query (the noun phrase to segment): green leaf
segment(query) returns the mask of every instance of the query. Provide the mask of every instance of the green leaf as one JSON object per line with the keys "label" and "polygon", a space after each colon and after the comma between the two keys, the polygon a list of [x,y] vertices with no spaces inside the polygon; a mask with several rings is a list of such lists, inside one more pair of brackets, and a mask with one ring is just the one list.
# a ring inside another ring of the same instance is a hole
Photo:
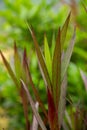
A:
{"label": "green leaf", "polygon": [[10,64],[8,62],[5,58],[1,50],[0,53],[0,54],[4,63],[5,67],[7,68],[8,72],[13,80],[17,88],[18,87],[19,89],[19,83],[12,69],[11,68]]}
{"label": "green leaf", "polygon": [[44,48],[45,60],[48,72],[51,80],[52,80],[52,61],[49,48],[47,38],[45,34],[44,39]]}
{"label": "green leaf", "polygon": [[33,112],[39,124],[42,129],[43,130],[47,130],[38,112],[37,111],[36,107],[35,109],[35,104],[31,96],[29,91],[28,91],[27,87],[23,81],[22,79],[21,81],[21,87],[23,87],[25,89],[27,97],[28,97],[28,100],[31,106]]}
{"label": "green leaf", "polygon": [[74,29],[74,32],[70,43],[66,51],[62,60],[61,73],[61,82],[62,82],[66,73],[70,60],[73,50],[75,42],[75,35],[76,29]]}
{"label": "green leaf", "polygon": [[28,27],[29,29],[33,39],[35,47],[38,60],[39,65],[43,78],[45,82],[46,86],[48,86],[51,92],[52,85],[51,82],[47,69],[44,59],[39,46],[36,38],[34,32],[32,28],[32,31],[28,25]]}
{"label": "green leaf", "polygon": [[60,40],[61,34],[60,36],[61,31],[60,33],[60,27],[58,33],[58,34],[55,47],[54,52],[52,64],[52,79],[53,91],[54,101],[57,108],[58,108],[59,99],[60,95],[60,90],[61,76],[61,45]]}
{"label": "green leaf", "polygon": [[70,19],[71,12],[70,12],[62,28],[61,33],[61,49],[63,49],[63,47],[66,37],[68,26]]}
{"label": "green leaf", "polygon": [[21,59],[18,52],[16,44],[16,42],[14,42],[14,62],[15,70],[17,78],[18,79],[20,80],[20,78],[22,75],[22,68]]}

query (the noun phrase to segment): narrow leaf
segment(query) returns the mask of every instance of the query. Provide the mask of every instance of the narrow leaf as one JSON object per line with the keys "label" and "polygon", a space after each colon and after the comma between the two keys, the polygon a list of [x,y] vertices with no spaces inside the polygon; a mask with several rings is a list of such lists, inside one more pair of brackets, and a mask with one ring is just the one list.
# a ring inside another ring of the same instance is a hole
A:
{"label": "narrow leaf", "polygon": [[22,73],[21,60],[17,49],[16,42],[14,42],[14,63],[16,75],[19,80],[20,78],[22,74]]}
{"label": "narrow leaf", "polygon": [[40,49],[37,41],[34,33],[33,28],[32,31],[28,25],[28,27],[29,29],[33,39],[36,51],[39,65],[43,78],[45,81],[47,87],[48,85],[51,92],[51,85],[52,87],[50,79],[46,66],[43,56]]}
{"label": "narrow leaf", "polygon": [[27,98],[25,89],[22,87],[20,89],[20,95],[22,100],[24,112],[25,117],[26,121],[26,129],[29,130],[30,130],[30,123],[28,119],[28,99]]}
{"label": "narrow leaf", "polygon": [[59,104],[59,109],[58,107],[59,112],[58,110],[59,121],[60,127],[62,124],[65,111],[66,100],[66,96],[67,86],[67,76],[65,75],[61,85],[61,92]]}
{"label": "narrow leaf", "polygon": [[62,61],[61,72],[61,82],[62,82],[67,70],[70,60],[73,50],[75,42],[75,35],[76,29],[74,29],[74,32],[70,43],[65,53]]}
{"label": "narrow leaf", "polygon": [[34,101],[33,100],[31,96],[29,91],[28,91],[27,87],[23,81],[21,79],[21,86],[25,89],[27,97],[28,97],[28,100],[31,106],[33,112],[39,124],[42,129],[43,130],[47,130],[40,116],[35,107]]}
{"label": "narrow leaf", "polygon": [[13,80],[17,88],[18,87],[19,89],[19,83],[12,69],[11,68],[10,64],[8,62],[5,58],[2,52],[0,50],[0,54],[4,63],[5,67],[7,68],[8,72]]}
{"label": "narrow leaf", "polygon": [[[32,126],[32,130],[38,130],[38,123],[35,116],[33,116],[33,121]],[[37,101],[35,104],[35,106],[38,112],[38,110],[39,105]]]}
{"label": "narrow leaf", "polygon": [[60,95],[60,89],[61,75],[61,50],[60,35],[60,29],[59,29],[57,38],[55,47],[53,59],[52,64],[52,79],[53,91],[54,101],[57,108],[58,108],[59,99]]}
{"label": "narrow leaf", "polygon": [[58,111],[55,106],[53,97],[49,90],[49,88],[47,92],[48,102],[48,118],[50,129],[51,130],[59,130],[58,117]]}
{"label": "narrow leaf", "polygon": [[86,92],[87,90],[87,77],[85,73],[81,70],[80,69],[80,73],[85,86]]}
{"label": "narrow leaf", "polygon": [[68,26],[70,19],[71,12],[70,12],[62,28],[61,33],[61,49],[63,49],[63,47],[66,37]]}
{"label": "narrow leaf", "polygon": [[39,104],[42,110],[45,115],[46,119],[48,118],[47,113],[43,104],[40,98],[40,96],[38,92],[38,91],[34,85],[30,72],[27,61],[27,57],[25,55],[25,59],[26,69],[28,76],[29,82],[32,88],[37,101],[38,101]]}
{"label": "narrow leaf", "polygon": [[55,45],[55,33],[53,33],[52,40],[52,45],[51,49],[52,57],[53,58],[54,51]]}
{"label": "narrow leaf", "polygon": [[44,39],[44,48],[45,60],[48,72],[51,80],[52,80],[52,61],[49,48],[47,38],[45,34]]}

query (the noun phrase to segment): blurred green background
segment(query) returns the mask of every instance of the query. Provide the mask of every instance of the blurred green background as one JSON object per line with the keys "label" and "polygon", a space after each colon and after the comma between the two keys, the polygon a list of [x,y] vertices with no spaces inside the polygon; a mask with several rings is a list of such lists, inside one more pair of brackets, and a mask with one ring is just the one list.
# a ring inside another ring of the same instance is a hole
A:
{"label": "blurred green background", "polygon": [[[24,47],[28,50],[27,51],[30,61],[30,67],[33,80],[36,86],[38,86],[39,91],[40,91],[43,102],[45,102],[46,98],[44,83],[38,70],[38,66],[36,57],[34,47],[31,36],[28,30],[26,23],[27,20],[30,25],[32,25],[34,29],[39,43],[42,49],[43,49],[43,41],[44,33],[46,32],[49,44],[50,48],[51,46],[52,42],[52,38],[53,32],[55,35],[57,31],[59,26],[63,27],[62,26],[71,9],[72,13],[71,20],[70,22],[68,31],[67,36],[65,48],[66,48],[68,44],[73,33],[73,28],[75,24],[77,26],[76,37],[76,43],[68,70],[68,80],[67,99],[69,99],[73,101],[71,102],[75,105],[79,104],[79,107],[82,107],[87,108],[87,93],[86,93],[84,85],[80,75],[79,69],[80,69],[84,70],[87,74],[87,14],[83,6],[83,4],[87,6],[87,0],[37,0],[0,0],[0,48],[3,52],[5,56],[11,64],[13,68],[13,51],[14,39],[17,43],[17,45],[21,53]],[[25,126],[25,122],[24,117],[23,110],[20,98],[16,88],[13,83],[12,80],[4,66],[0,56],[0,127],[3,128],[7,128],[10,130],[24,130]],[[67,100],[67,110],[70,104]]]}

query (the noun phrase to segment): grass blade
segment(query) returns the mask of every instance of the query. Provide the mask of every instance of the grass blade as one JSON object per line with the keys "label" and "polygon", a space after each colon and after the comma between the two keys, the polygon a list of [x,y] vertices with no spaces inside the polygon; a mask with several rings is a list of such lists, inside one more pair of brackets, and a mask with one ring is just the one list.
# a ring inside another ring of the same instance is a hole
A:
{"label": "grass blade", "polygon": [[70,19],[71,12],[70,12],[62,28],[61,33],[61,49],[63,49],[63,47],[66,37],[68,26]]}
{"label": "grass blade", "polygon": [[34,32],[32,28],[32,31],[28,25],[28,27],[29,29],[33,39],[35,47],[38,60],[38,61],[42,75],[44,80],[45,80],[46,86],[49,86],[50,92],[52,87],[50,79],[46,66],[44,59],[39,46],[36,38]]}
{"label": "grass blade", "polygon": [[57,38],[55,47],[54,52],[52,64],[52,78],[53,92],[54,100],[55,104],[57,107],[58,108],[59,99],[60,95],[60,90],[61,76],[61,50],[60,35],[60,29],[59,29]]}
{"label": "grass blade", "polygon": [[10,64],[8,62],[5,58],[1,50],[0,53],[0,54],[4,63],[5,67],[7,68],[8,72],[13,80],[17,88],[19,88],[19,83],[12,69],[11,68]]}
{"label": "grass blade", "polygon": [[47,38],[45,34],[44,39],[44,48],[45,60],[48,72],[51,80],[52,80],[52,61],[49,48]]}
{"label": "grass blade", "polygon": [[64,57],[62,61],[61,72],[62,70],[61,75],[61,82],[62,82],[66,73],[70,60],[73,50],[75,42],[75,35],[76,29],[74,29],[74,32],[70,43],[65,53]]}
{"label": "grass blade", "polygon": [[28,91],[27,87],[23,81],[21,79],[21,86],[25,89],[27,97],[28,97],[28,100],[31,106],[33,112],[39,124],[42,129],[43,130],[47,130],[40,116],[35,107],[34,101],[33,101],[29,91]]}

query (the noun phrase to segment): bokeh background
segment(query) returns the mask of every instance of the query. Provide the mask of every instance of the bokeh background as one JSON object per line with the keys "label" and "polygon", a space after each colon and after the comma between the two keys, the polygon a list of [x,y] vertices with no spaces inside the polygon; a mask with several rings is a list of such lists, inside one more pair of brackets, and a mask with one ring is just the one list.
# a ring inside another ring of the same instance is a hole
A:
{"label": "bokeh background", "polygon": [[[66,48],[70,40],[71,35],[72,37],[74,25],[76,25],[77,28],[76,33],[76,41],[71,60],[68,70],[68,77],[67,98],[66,106],[68,111],[70,112],[71,105],[72,107],[72,111],[75,111],[76,107],[87,109],[87,93],[85,89],[85,87],[81,78],[79,70],[80,69],[84,70],[87,75],[87,13],[84,7],[84,4],[86,8],[87,6],[87,0],[33,0],[0,0],[0,50],[2,50],[5,56],[13,67],[13,51],[14,41],[16,41],[19,50],[21,53],[24,47],[25,49],[26,47],[30,62],[30,67],[33,80],[35,85],[39,87],[40,88],[38,88],[44,103],[45,103],[46,97],[44,83],[40,74],[38,67],[37,59],[36,56],[32,39],[30,33],[27,28],[26,21],[31,25],[32,25],[34,29],[39,43],[43,51],[43,43],[44,33],[48,34],[47,35],[48,40],[50,48],[51,48],[53,34],[56,34],[57,31],[59,26],[63,27],[62,26],[67,16],[70,11],[72,12],[71,18],[67,35],[65,47]],[[24,130],[25,128],[25,121],[24,117],[23,110],[20,98],[16,88],[12,80],[2,62],[1,57],[0,58],[0,128],[4,128],[10,130]]]}

